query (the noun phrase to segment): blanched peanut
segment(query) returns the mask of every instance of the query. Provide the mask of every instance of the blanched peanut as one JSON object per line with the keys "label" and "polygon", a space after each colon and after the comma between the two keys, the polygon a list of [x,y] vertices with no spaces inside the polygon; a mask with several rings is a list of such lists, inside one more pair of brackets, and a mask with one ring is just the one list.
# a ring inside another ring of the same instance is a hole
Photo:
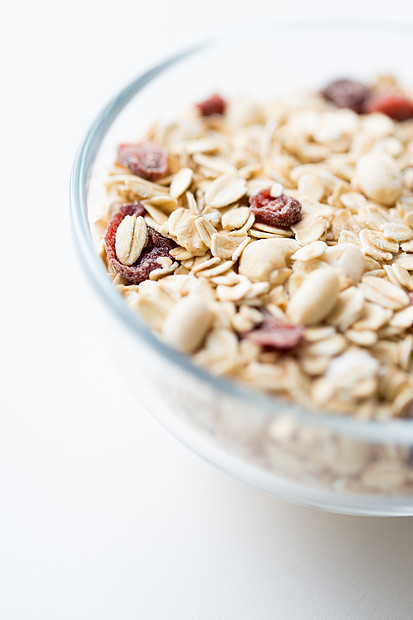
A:
{"label": "blanched peanut", "polygon": [[298,243],[292,239],[276,238],[264,239],[250,243],[244,250],[240,262],[239,269],[239,273],[246,276],[253,281],[271,281],[271,275],[273,271],[285,267],[287,259],[300,247]]}
{"label": "blanched peanut", "polygon": [[340,289],[340,281],[338,273],[335,270],[327,268],[323,268],[312,272],[307,276],[303,283],[294,294],[288,306],[287,314],[294,323],[300,323],[306,325],[313,325],[319,323],[328,315],[335,305]]}
{"label": "blanched peanut", "polygon": [[176,349],[184,353],[192,353],[198,350],[204,339],[211,325],[212,319],[212,313],[202,297],[199,295],[190,294],[177,302],[167,314],[163,327],[163,332],[164,340],[170,345]]}
{"label": "blanched peanut", "polygon": [[369,153],[359,158],[356,167],[356,182],[368,197],[386,206],[391,206],[397,199],[401,193],[403,185],[401,172],[392,158],[384,153]]}

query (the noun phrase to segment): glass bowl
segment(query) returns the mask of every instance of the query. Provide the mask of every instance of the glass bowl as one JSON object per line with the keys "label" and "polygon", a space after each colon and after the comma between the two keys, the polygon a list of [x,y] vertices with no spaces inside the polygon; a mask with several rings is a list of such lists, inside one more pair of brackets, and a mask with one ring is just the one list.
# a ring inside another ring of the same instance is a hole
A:
{"label": "glass bowl", "polygon": [[120,92],[99,115],[88,132],[74,162],[71,181],[71,203],[74,234],[83,267],[100,299],[102,312],[107,321],[105,339],[109,338],[111,356],[130,389],[143,404],[168,430],[199,455],[240,480],[285,500],[336,512],[364,515],[413,515],[413,421],[358,421],[354,417],[315,413],[211,375],[192,364],[190,360],[159,341],[130,310],[111,282],[94,244],[88,220],[104,198],[103,174],[106,164],[113,161],[117,143],[136,140],[154,119],[172,117],[183,107],[216,91],[227,97],[243,92],[264,100],[294,88],[318,88],[333,78],[347,76],[368,80],[382,73],[393,73],[405,84],[411,76],[410,59],[413,55],[413,29],[399,24],[336,22],[282,22],[231,33],[173,57],[138,78]]}

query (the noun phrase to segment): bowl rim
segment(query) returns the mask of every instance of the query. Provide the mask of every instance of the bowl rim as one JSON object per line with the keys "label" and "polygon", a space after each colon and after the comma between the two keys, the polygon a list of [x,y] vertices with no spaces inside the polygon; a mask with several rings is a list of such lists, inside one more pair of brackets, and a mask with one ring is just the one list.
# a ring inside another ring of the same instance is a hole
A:
{"label": "bowl rim", "polygon": [[114,287],[93,244],[87,213],[87,198],[89,177],[97,154],[106,134],[118,115],[134,96],[158,76],[185,59],[207,50],[261,33],[271,33],[282,25],[283,31],[321,29],[382,31],[388,33],[413,36],[413,24],[394,21],[359,19],[354,18],[342,19],[280,19],[261,25],[254,25],[250,28],[239,27],[205,40],[166,59],[138,76],[109,101],[92,123],[76,153],[71,172],[69,188],[72,234],[84,269],[95,290],[118,320],[136,337],[142,340],[158,354],[181,369],[225,395],[239,399],[276,416],[280,415],[280,405],[283,415],[287,413],[300,421],[328,428],[370,442],[394,442],[405,444],[413,443],[413,420],[361,420],[349,414],[339,414],[320,411],[306,410],[293,403],[244,386],[235,381],[215,376],[192,362],[190,358],[176,351],[160,340],[135,313],[129,309],[122,296]]}

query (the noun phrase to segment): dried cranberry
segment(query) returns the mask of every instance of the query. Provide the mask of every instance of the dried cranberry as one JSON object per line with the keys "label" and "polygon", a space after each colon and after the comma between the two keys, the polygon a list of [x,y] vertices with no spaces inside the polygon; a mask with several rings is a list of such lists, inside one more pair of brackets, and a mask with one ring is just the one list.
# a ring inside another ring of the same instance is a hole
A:
{"label": "dried cranberry", "polygon": [[365,103],[370,94],[369,88],[363,84],[355,80],[347,79],[338,79],[327,85],[322,92],[323,97],[340,108],[348,108],[358,113],[362,113],[364,108]]}
{"label": "dried cranberry", "polygon": [[132,284],[137,284],[149,278],[150,273],[155,269],[161,268],[156,258],[161,257],[169,257],[169,251],[176,245],[173,241],[164,237],[148,226],[148,241],[137,261],[131,266],[124,265],[118,260],[115,249],[116,233],[120,223],[128,215],[133,215],[142,216],[145,212],[144,207],[138,202],[128,204],[123,205],[113,217],[110,222],[105,235],[105,243],[107,258],[109,263],[113,268],[117,272],[128,282]]}
{"label": "dried cranberry", "polygon": [[298,346],[303,338],[304,332],[304,328],[300,325],[294,325],[280,320],[266,312],[263,321],[259,327],[247,333],[246,336],[251,342],[264,347],[279,350],[289,350]]}
{"label": "dried cranberry", "polygon": [[372,97],[367,101],[365,106],[366,112],[371,113],[376,112],[384,114],[397,121],[403,121],[413,118],[413,101],[401,93],[394,91],[387,91]]}
{"label": "dried cranberry", "polygon": [[275,198],[270,195],[271,188],[267,188],[252,196],[249,201],[251,210],[254,214],[257,222],[271,226],[283,228],[288,228],[299,221],[301,218],[301,204],[295,199],[283,194]]}
{"label": "dried cranberry", "polygon": [[144,142],[139,144],[133,144],[127,143],[121,144],[118,148],[117,160],[122,165],[128,168],[132,173],[150,181],[154,181],[166,175],[168,168],[168,154],[165,148],[159,146],[151,142]]}
{"label": "dried cranberry", "polygon": [[216,114],[222,115],[225,111],[226,107],[226,101],[218,94],[214,94],[209,98],[203,101],[196,104],[196,105],[203,117],[210,116]]}

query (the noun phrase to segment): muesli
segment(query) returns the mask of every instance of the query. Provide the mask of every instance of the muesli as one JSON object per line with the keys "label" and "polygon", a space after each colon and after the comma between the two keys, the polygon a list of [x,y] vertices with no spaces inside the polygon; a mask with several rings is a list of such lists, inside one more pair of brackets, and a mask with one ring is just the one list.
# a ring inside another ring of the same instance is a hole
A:
{"label": "muesli", "polygon": [[101,255],[114,283],[129,304],[163,340],[212,373],[229,377],[308,407],[380,420],[413,416],[412,342],[413,329],[413,101],[393,77],[385,76],[368,86],[349,79],[336,80],[320,91],[296,94],[263,104],[239,96],[227,101],[218,94],[190,107],[180,118],[151,126],[140,142],[121,144],[107,179],[107,201],[97,224],[103,228]]}

